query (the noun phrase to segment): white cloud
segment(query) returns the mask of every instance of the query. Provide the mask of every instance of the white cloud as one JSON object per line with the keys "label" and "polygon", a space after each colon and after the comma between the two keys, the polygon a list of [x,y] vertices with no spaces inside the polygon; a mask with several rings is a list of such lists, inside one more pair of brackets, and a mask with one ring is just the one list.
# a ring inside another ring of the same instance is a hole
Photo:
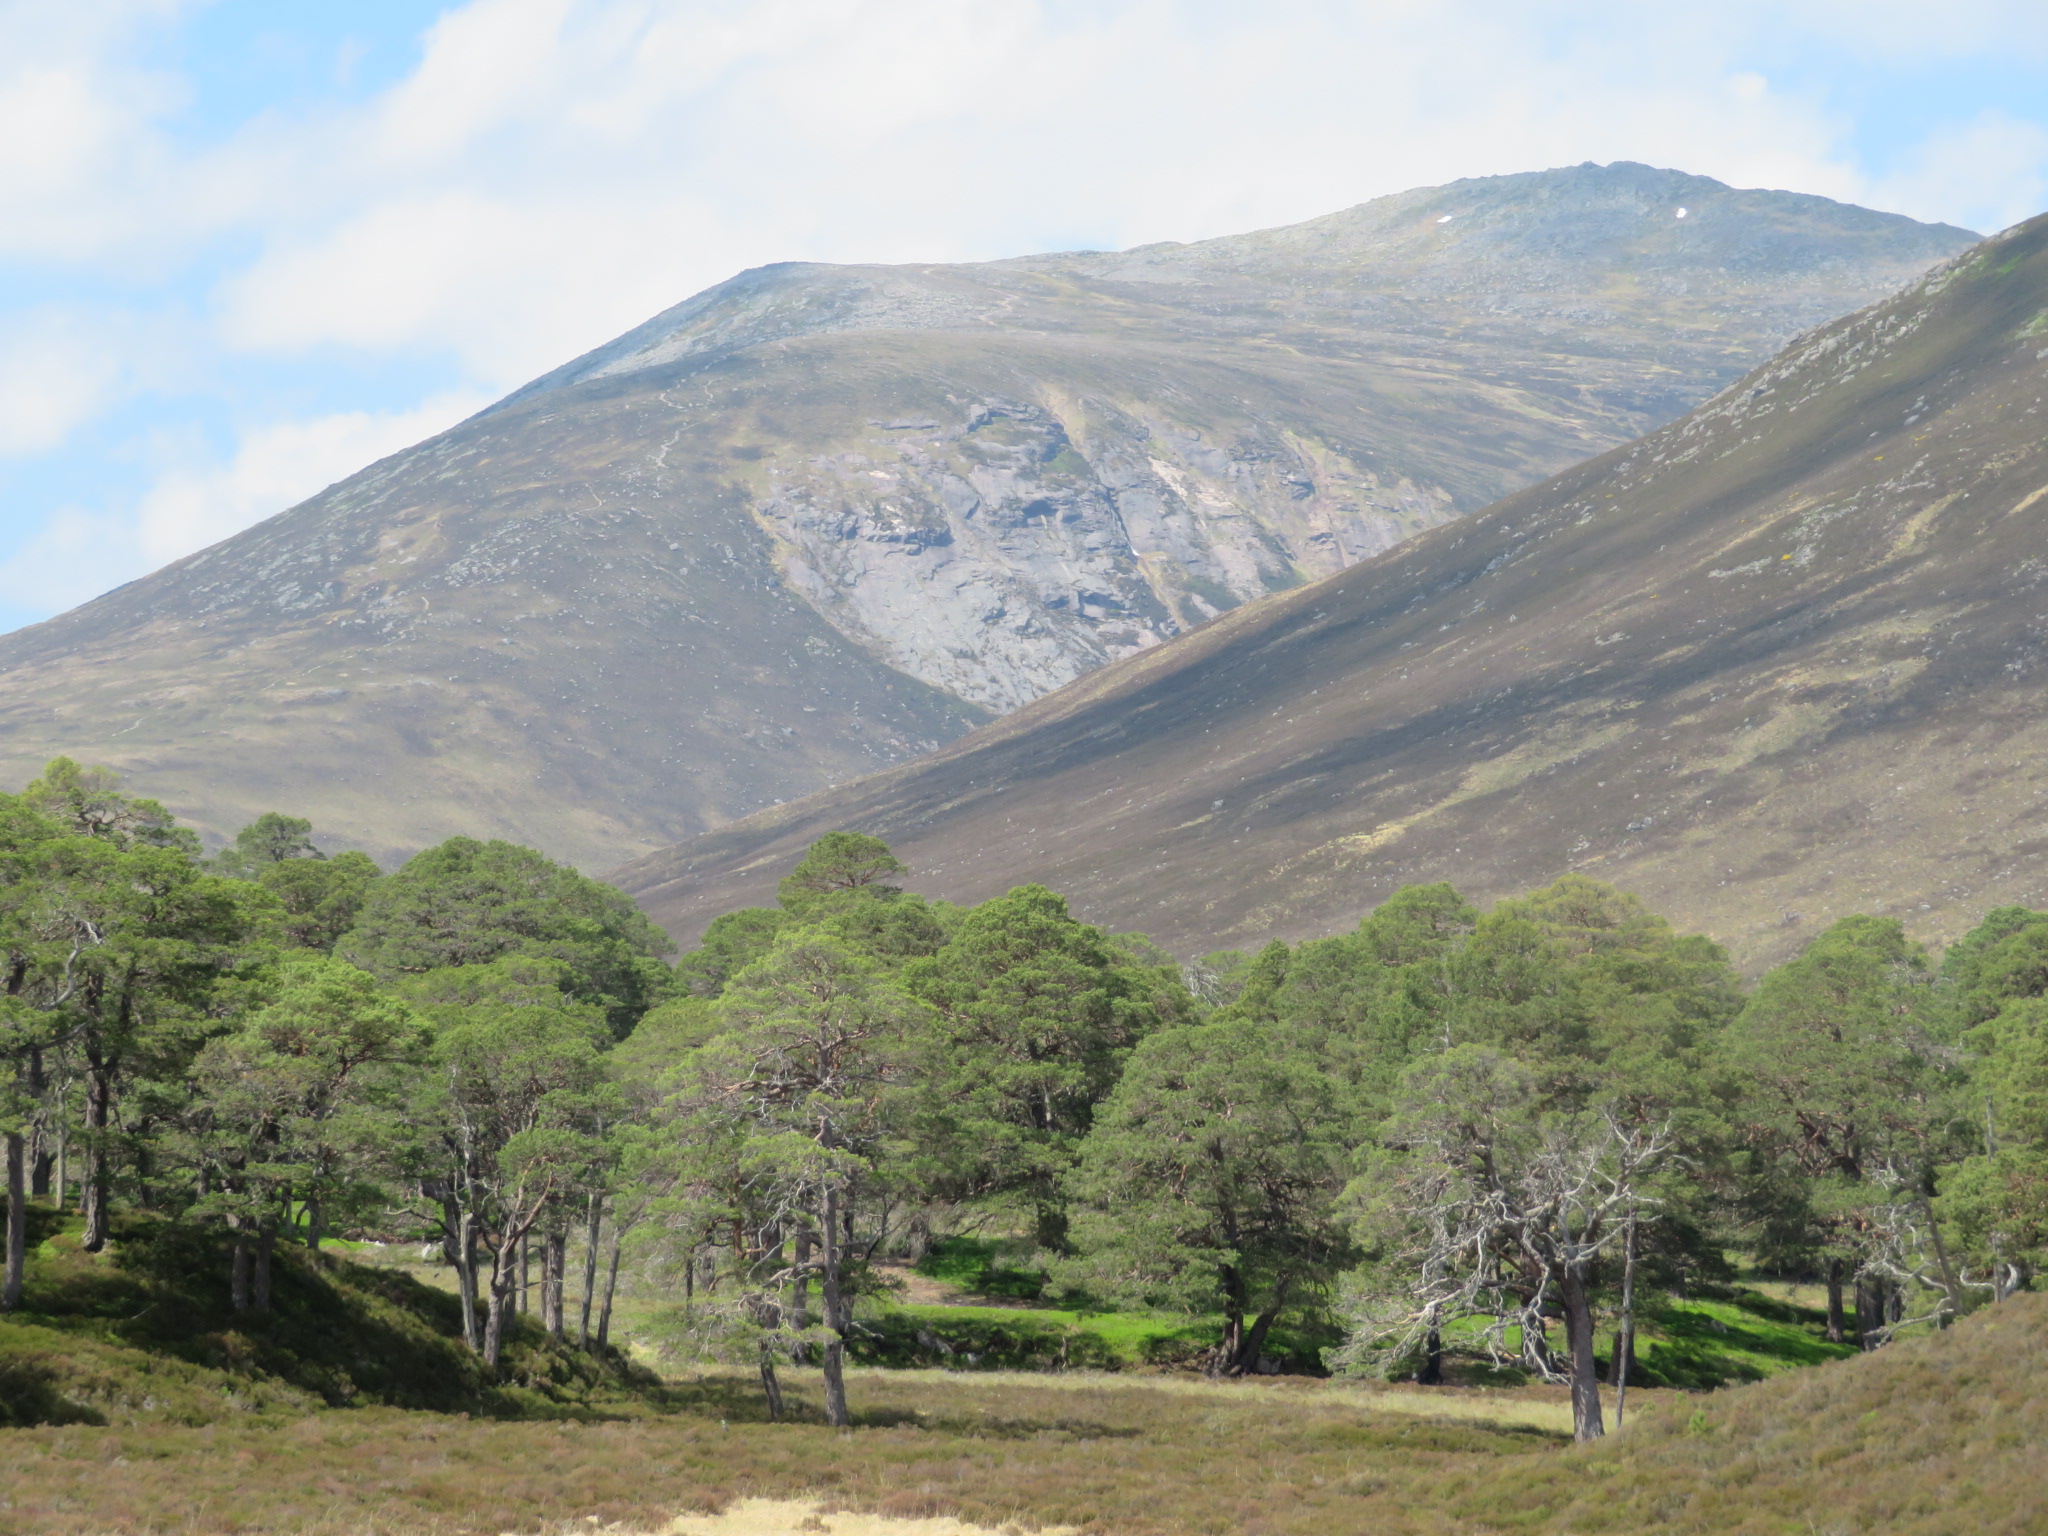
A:
{"label": "white cloud", "polygon": [[101,0],[53,5],[44,0],[0,0],[0,208],[0,252],[46,259],[101,259],[118,250],[132,255],[153,229],[159,242],[170,227],[185,223],[172,185],[179,177],[160,135],[157,121],[184,99],[184,84],[168,71],[140,66],[133,58],[134,43],[152,27],[185,8],[180,0]]}
{"label": "white cloud", "polygon": [[172,464],[130,508],[109,512],[70,506],[58,510],[33,537],[0,563],[0,601],[54,613],[216,542],[301,501],[371,463],[449,427],[489,402],[486,396],[468,390],[439,396],[412,410],[391,413],[341,412],[306,420],[269,423],[244,432],[227,461]]}
{"label": "white cloud", "polygon": [[1877,185],[1875,195],[1886,203],[1930,210],[1934,217],[1992,232],[2048,209],[2048,126],[1989,110],[1964,123],[1943,126],[1918,147],[1901,170]]}
{"label": "white cloud", "polygon": [[108,327],[72,310],[43,306],[0,317],[0,457],[45,452],[60,445],[74,429],[93,418],[119,393],[122,370]]}
{"label": "white cloud", "polygon": [[1467,176],[1627,158],[1979,225],[2024,216],[2048,200],[2048,121],[1957,114],[1880,181],[1854,158],[1854,123],[1826,88],[1866,62],[1907,70],[1919,59],[2048,60],[2048,6],[2028,0],[1728,0],[1716,6],[1644,6],[1631,0],[975,0],[471,0],[448,7],[423,35],[417,67],[368,101],[328,108],[288,102],[211,144],[177,131],[190,85],[158,62],[149,39],[204,0],[0,0],[0,255],[184,286],[123,300],[157,314],[102,337],[71,311],[0,317],[0,453],[50,452],[116,397],[165,399],[159,429],[243,364],[318,374],[337,353],[461,381],[461,402],[250,428],[224,463],[181,462],[124,511],[57,513],[0,572],[0,589],[41,605],[228,534],[743,267],[783,259],[903,261],[990,258],[1057,244],[1192,239],[1306,218],[1386,192]]}
{"label": "white cloud", "polygon": [[63,611],[151,568],[139,559],[131,533],[116,518],[76,506],[62,506],[49,515],[26,542],[0,562],[0,601],[31,613],[47,615]]}
{"label": "white cloud", "polygon": [[1057,12],[1048,5],[901,0],[479,0],[437,22],[418,71],[346,125],[328,124],[306,141],[312,180],[355,188],[348,199],[272,230],[263,252],[222,287],[223,332],[233,346],[266,352],[339,345],[454,353],[474,377],[506,389],[741,267],[781,258],[923,260],[1014,254],[1053,236],[1117,244],[1208,235],[1302,218],[1427,181],[1592,159],[1641,158],[1736,180],[1853,195],[1860,185],[1836,154],[1836,127],[1815,104],[1776,93],[1733,65],[1732,42],[1698,17],[1581,32],[1560,48],[1546,11],[1475,0],[1340,5],[1304,0],[1212,13],[1157,0]]}
{"label": "white cloud", "polygon": [[242,434],[234,454],[226,463],[172,468],[139,500],[132,522],[135,555],[151,568],[205,547],[310,496],[371,463],[447,428],[489,403],[486,395],[466,391],[440,396],[412,410],[394,413],[344,412],[257,427]]}

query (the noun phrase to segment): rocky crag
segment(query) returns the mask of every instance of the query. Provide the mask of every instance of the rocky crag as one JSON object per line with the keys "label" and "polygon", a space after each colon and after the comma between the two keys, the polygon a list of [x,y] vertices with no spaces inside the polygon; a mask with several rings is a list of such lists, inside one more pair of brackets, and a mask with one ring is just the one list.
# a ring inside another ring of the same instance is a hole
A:
{"label": "rocky crag", "polygon": [[1325,577],[1673,417],[1807,327],[1895,288],[1973,237],[1811,197],[1737,189],[1626,163],[1472,181],[1390,197],[1307,224],[1231,239],[960,266],[761,268],[707,291],[462,424],[238,536],[49,623],[0,639],[0,771],[19,781],[55,751],[109,762],[217,835],[272,806],[311,815],[331,836],[391,858],[460,829],[515,837],[595,867],[917,754],[1115,659],[1136,655],[1248,601]]}
{"label": "rocky crag", "polygon": [[1479,899],[1525,890],[1573,869],[1616,882],[1758,967],[1782,957],[1835,917],[1858,911],[1899,915],[1921,938],[1952,939],[1998,904],[2048,902],[2048,415],[2048,215],[1947,263],[1900,295],[1816,331],[1676,423],[1315,586],[1245,606],[1168,645],[1107,667],[918,762],[762,815],[627,867],[617,878],[682,938],[716,912],[763,899],[809,838],[828,828],[857,827],[888,838],[928,892],[974,901],[1028,878],[1068,891],[1090,919],[1151,932],[1186,953],[1339,930],[1403,883],[1449,880]]}

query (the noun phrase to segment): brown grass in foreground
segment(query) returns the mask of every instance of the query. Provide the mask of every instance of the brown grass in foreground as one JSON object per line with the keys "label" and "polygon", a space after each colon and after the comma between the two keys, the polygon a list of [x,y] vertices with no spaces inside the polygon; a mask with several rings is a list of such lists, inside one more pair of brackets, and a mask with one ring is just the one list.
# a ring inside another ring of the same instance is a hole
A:
{"label": "brown grass in foreground", "polygon": [[[1014,1527],[1007,1533],[945,1517],[904,1517],[831,1510],[817,1500],[778,1500],[751,1498],[736,1501],[720,1513],[681,1516],[658,1532],[638,1533],[634,1536],[1014,1536]],[[1044,1532],[1042,1536],[1069,1536],[1063,1527]]]}
{"label": "brown grass in foreground", "polygon": [[[1109,1377],[1085,1384],[870,1373],[854,1379],[861,1428],[837,1434],[816,1423],[753,1423],[757,1396],[737,1380],[705,1380],[695,1413],[599,1424],[470,1421],[380,1410],[320,1414],[279,1429],[56,1429],[12,1432],[2,1526],[17,1532],[219,1533],[282,1529],[314,1535],[531,1531],[587,1520],[657,1530],[682,1511],[719,1509],[738,1497],[807,1495],[888,1515],[950,1515],[979,1524],[1065,1525],[1122,1532],[1325,1531],[1371,1509],[1377,1531],[1441,1529],[1400,1510],[1501,1457],[1554,1456],[1560,1439],[1548,1430],[1363,1411],[1347,1393],[1163,1391]],[[815,1411],[814,1383],[800,1390]]]}
{"label": "brown grass in foreground", "polygon": [[746,1497],[805,1497],[885,1516],[948,1516],[983,1526],[1070,1527],[1125,1536],[1322,1536],[1326,1533],[1662,1532],[1749,1536],[1773,1533],[2038,1532],[2048,1481],[2036,1449],[2048,1431],[2048,1298],[2028,1296],[1972,1319],[1952,1332],[1852,1361],[1695,1399],[1663,1394],[1624,1439],[1582,1452],[1527,1421],[1550,1407],[1534,1395],[1445,1394],[1443,1416],[1416,1412],[1413,1392],[1390,1401],[1311,1383],[1199,1388],[1134,1379],[984,1378],[862,1372],[855,1382],[863,1427],[838,1435],[814,1423],[763,1425],[741,1381],[713,1377],[678,1388],[687,1406],[674,1415],[598,1424],[480,1422],[384,1410],[322,1413],[281,1428],[66,1428],[7,1432],[0,1528],[19,1533],[387,1533],[430,1536],[602,1526],[658,1532],[689,1511],[714,1511]]}

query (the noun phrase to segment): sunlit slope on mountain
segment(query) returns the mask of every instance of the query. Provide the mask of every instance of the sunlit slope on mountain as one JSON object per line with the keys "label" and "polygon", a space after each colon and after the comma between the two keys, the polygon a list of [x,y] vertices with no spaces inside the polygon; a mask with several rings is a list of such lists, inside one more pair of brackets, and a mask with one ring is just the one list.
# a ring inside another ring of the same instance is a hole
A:
{"label": "sunlit slope on mountain", "polygon": [[2048,217],[1987,242],[1899,296],[1819,330],[1676,424],[1314,587],[1244,608],[1159,651],[1112,666],[915,764],[771,812],[628,867],[619,878],[674,932],[763,895],[809,836],[845,825],[887,836],[929,890],[970,900],[1028,878],[1070,891],[1088,916],[1193,949],[1337,929],[1403,883],[1447,879],[1479,897],[1520,890],[1574,868],[1624,885],[1758,965],[1847,911],[1893,912],[1930,939],[1953,936],[1998,903],[2048,901],[2048,284]]}
{"label": "sunlit slope on mountain", "polygon": [[391,857],[459,830],[500,833],[597,868],[910,756],[1113,659],[1143,651],[1241,602],[1325,576],[1671,417],[1808,325],[1891,290],[1970,238],[1963,232],[1793,194],[1734,191],[1706,179],[1622,164],[1471,181],[1382,200],[1299,227],[1191,245],[947,267],[773,267],[741,275],[519,392],[498,407],[231,540],[0,645],[0,782],[19,782],[56,751],[110,763],[217,835],[272,806],[310,815],[329,832]]}
{"label": "sunlit slope on mountain", "polygon": [[366,471],[295,511],[0,646],[0,738],[11,783],[56,751],[116,765],[201,827],[224,835],[269,807],[311,816],[325,836],[393,861],[455,833],[510,837],[598,868],[631,850],[925,751],[987,715],[893,670],[845,640],[781,584],[742,496],[714,485],[684,506],[618,494],[640,474],[632,409],[465,427]]}
{"label": "sunlit slope on mountain", "polygon": [[783,377],[801,368],[851,387],[838,414],[818,395],[762,436],[754,505],[791,583],[840,630],[918,678],[1000,712],[1255,597],[1317,579],[1674,417],[1802,330],[1893,290],[1975,237],[1804,195],[1734,190],[1709,179],[1622,163],[1468,181],[1389,197],[1298,226],[1204,242],[947,267],[761,269],[695,298],[513,397],[698,377],[714,359],[784,345]]}

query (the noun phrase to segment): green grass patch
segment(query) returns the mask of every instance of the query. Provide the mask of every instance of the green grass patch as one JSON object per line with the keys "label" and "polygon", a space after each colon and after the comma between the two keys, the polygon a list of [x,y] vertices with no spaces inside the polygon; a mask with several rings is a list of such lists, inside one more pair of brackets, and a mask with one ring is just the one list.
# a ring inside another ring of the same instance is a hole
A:
{"label": "green grass patch", "polygon": [[1721,1298],[1653,1298],[1640,1310],[1637,1365],[1645,1384],[1701,1390],[1737,1382],[1762,1380],[1786,1371],[1858,1354],[1856,1345],[1828,1343],[1824,1336],[1825,1314],[1740,1288]]}
{"label": "green grass patch", "polygon": [[[1638,1304],[1635,1385],[1700,1391],[1767,1379],[1783,1372],[1857,1355],[1856,1345],[1826,1342],[1824,1313],[1745,1288],[1731,1287],[1717,1295],[1677,1298],[1652,1293]],[[1482,1319],[1464,1318],[1444,1328],[1447,1379],[1463,1385],[1513,1385],[1533,1379],[1513,1358],[1494,1363],[1478,1344],[1485,1325]],[[1612,1381],[1613,1316],[1603,1316],[1595,1346],[1602,1380]],[[1548,1337],[1552,1351],[1562,1354],[1566,1346],[1561,1327],[1553,1324]],[[1512,1357],[1522,1344],[1519,1328],[1508,1329],[1505,1352]],[[1419,1362],[1412,1357],[1387,1369],[1398,1380]]]}
{"label": "green grass patch", "polygon": [[[939,1367],[964,1370],[1127,1370],[1135,1368],[1190,1368],[1200,1364],[1221,1340],[1224,1324],[1220,1316],[1124,1312],[1091,1312],[1045,1307],[869,1304],[860,1308],[850,1353],[858,1363],[895,1367]],[[1295,1374],[1322,1374],[1321,1351],[1335,1339],[1305,1323],[1283,1321],[1268,1334],[1266,1353],[1279,1369]]]}
{"label": "green grass patch", "polygon": [[1006,1297],[1034,1302],[1041,1296],[1045,1283],[1044,1273],[1006,1263],[1005,1254],[1010,1244],[956,1235],[937,1242],[914,1267],[917,1272],[978,1295]]}

